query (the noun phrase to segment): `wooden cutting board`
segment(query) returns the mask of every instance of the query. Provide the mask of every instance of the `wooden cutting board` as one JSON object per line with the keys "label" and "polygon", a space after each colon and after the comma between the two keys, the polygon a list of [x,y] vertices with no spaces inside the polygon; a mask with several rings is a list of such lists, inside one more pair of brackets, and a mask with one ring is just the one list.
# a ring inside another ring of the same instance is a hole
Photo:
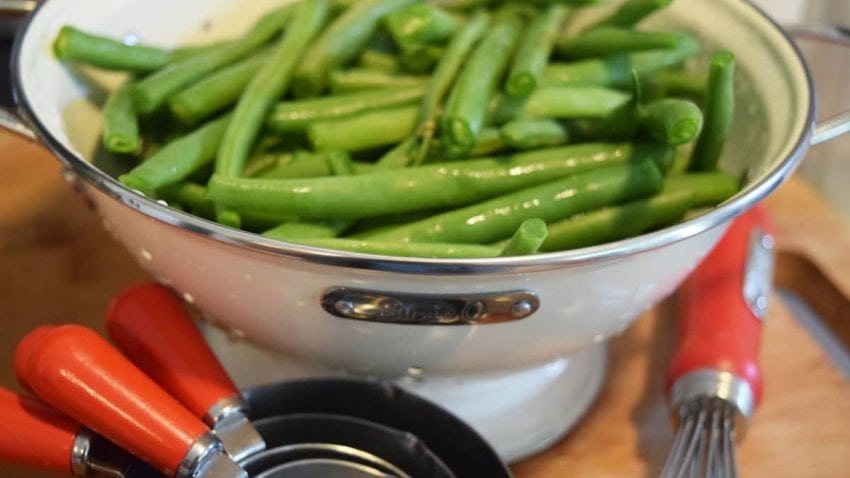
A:
{"label": "wooden cutting board", "polygon": [[[0,132],[0,386],[15,387],[11,371],[11,356],[18,338],[40,324],[74,322],[102,329],[102,316],[110,297],[132,281],[145,278],[128,254],[103,231],[98,220],[61,179],[59,163],[42,149]],[[765,331],[762,357],[766,384],[765,398],[747,438],[739,447],[742,476],[827,478],[850,475],[850,385],[778,300],[774,298]],[[671,353],[673,322],[667,305],[662,305],[612,342],[609,379],[597,403],[569,436],[548,451],[513,467],[518,478],[591,477],[652,477],[658,474],[673,439],[662,394],[661,373]],[[768,200],[779,229],[779,244],[783,251],[778,278],[826,310],[831,322],[850,324],[846,297],[850,296],[850,267],[845,252],[850,251],[850,232],[801,181],[793,180]],[[54,475],[0,465],[0,478],[46,478]]]}

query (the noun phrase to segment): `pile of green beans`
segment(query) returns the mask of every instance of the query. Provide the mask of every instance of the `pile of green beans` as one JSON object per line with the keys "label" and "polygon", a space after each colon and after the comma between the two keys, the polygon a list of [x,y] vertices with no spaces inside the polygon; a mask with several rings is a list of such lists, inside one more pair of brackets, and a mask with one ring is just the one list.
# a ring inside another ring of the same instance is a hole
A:
{"label": "pile of green beans", "polygon": [[64,25],[52,45],[59,61],[127,73],[127,79],[103,103],[103,151],[138,161],[118,178],[125,186],[182,211],[271,238],[321,248],[380,255],[455,259],[515,256],[562,251],[626,239],[669,226],[737,195],[740,181],[720,168],[734,113],[735,55],[716,50],[708,68],[693,67],[702,47],[689,32],[647,30],[640,23],[674,0],[620,0],[613,5],[595,6],[596,0],[302,0],[273,7],[241,35],[215,44],[162,48],[151,37],[136,45]]}

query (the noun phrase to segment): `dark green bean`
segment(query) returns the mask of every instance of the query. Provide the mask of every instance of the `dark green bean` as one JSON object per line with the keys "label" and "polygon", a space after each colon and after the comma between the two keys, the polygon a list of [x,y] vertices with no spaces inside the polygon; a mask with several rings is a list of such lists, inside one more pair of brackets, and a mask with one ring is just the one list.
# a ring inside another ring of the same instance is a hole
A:
{"label": "dark green bean", "polygon": [[547,224],[539,218],[533,218],[527,220],[522,223],[510,240],[505,243],[501,256],[520,256],[537,254],[548,234]]}
{"label": "dark green bean", "polygon": [[436,216],[370,237],[369,239],[379,241],[476,243],[487,244],[509,237],[526,219],[537,218],[547,222],[560,220],[578,214],[621,202],[648,196],[657,193],[662,187],[662,176],[652,161],[643,161],[632,164],[611,167],[585,173],[530,188]]}
{"label": "dark green bean", "polygon": [[596,24],[596,26],[612,26],[629,28],[634,26],[651,14],[670,5],[673,0],[626,0],[613,13]]}
{"label": "dark green bean", "polygon": [[127,174],[119,178],[124,185],[150,195],[159,188],[185,180],[192,174],[213,161],[225,131],[230,120],[230,114],[204,125],[185,136],[176,139],[170,142],[144,162],[139,165]]}
{"label": "dark green bean", "polygon": [[376,70],[356,69],[350,69],[348,70],[332,72],[330,76],[330,86],[332,94],[343,94],[372,89],[400,88],[405,87],[422,87],[428,84],[429,77],[425,76],[398,75]]}
{"label": "dark green bean", "polygon": [[330,120],[312,123],[307,129],[307,135],[315,150],[329,150],[360,151],[398,143],[412,134],[415,129],[419,109],[414,106],[402,106],[389,109],[376,110],[334,120]]}
{"label": "dark green bean", "polygon": [[216,174],[236,177],[242,175],[247,161],[267,115],[275,103],[288,88],[291,76],[300,58],[297,52],[303,52],[324,24],[328,15],[328,5],[326,0],[304,0],[298,7],[292,20],[291,28],[285,33],[266,64],[261,69],[248,85],[240,98],[222,141],[216,161]]}
{"label": "dark green bean", "polygon": [[366,49],[361,55],[358,61],[358,67],[363,69],[380,71],[388,73],[397,73],[401,68],[401,61],[397,56],[392,54],[373,49]]}
{"label": "dark green bean", "polygon": [[692,194],[690,208],[698,208],[715,206],[727,200],[739,192],[740,188],[740,181],[727,173],[717,171],[711,172],[670,175],[665,182],[665,191],[688,191]]}
{"label": "dark green bean", "polygon": [[[491,258],[498,257],[501,252],[501,248],[490,246],[463,244],[417,243],[384,242],[368,240],[323,238],[302,238],[292,238],[290,241],[313,247],[347,251],[356,253],[378,255],[402,257],[461,259],[484,258]],[[290,240],[290,238],[279,238],[285,240]]]}
{"label": "dark green bean", "polygon": [[463,28],[453,36],[445,53],[430,80],[421,106],[419,118],[419,133],[422,139],[422,143],[416,158],[416,164],[422,163],[427,156],[430,144],[436,132],[438,112],[449,92],[455,79],[463,66],[466,59],[478,40],[483,36],[489,23],[489,15],[482,11],[475,13]]}
{"label": "dark green bean", "polygon": [[272,111],[267,121],[269,129],[278,133],[304,131],[313,122],[339,119],[356,114],[368,111],[412,104],[419,100],[424,95],[424,88],[420,86],[412,87],[375,89],[340,95],[297,101],[286,101],[278,104]]}
{"label": "dark green bean", "polygon": [[466,152],[474,148],[477,137],[484,125],[489,104],[496,90],[498,83],[510,62],[522,27],[521,21],[513,16],[506,15],[500,18],[486,34],[460,73],[448,101],[445,113],[441,121],[441,134],[444,144],[450,149]]}
{"label": "dark green bean", "polygon": [[103,143],[106,150],[113,153],[124,154],[132,154],[138,152],[141,145],[138,120],[133,103],[132,94],[133,83],[129,82],[120,87],[110,95],[103,108]]}
{"label": "dark green bean", "polygon": [[691,207],[693,193],[687,189],[660,193],[656,196],[575,216],[549,225],[549,235],[540,248],[542,252],[553,252],[588,247],[632,237],[657,228],[673,224],[682,219]]}
{"label": "dark green bean", "polygon": [[444,47],[436,45],[419,45],[421,46],[412,47],[402,52],[401,59],[401,63],[404,69],[409,72],[415,74],[425,74],[433,71],[440,61],[446,50]]}
{"label": "dark green bean", "polygon": [[578,36],[566,36],[557,42],[557,50],[560,55],[567,58],[578,59],[593,57],[599,57],[635,51],[673,49],[680,45],[680,37],[673,33],[649,31],[637,31],[625,28],[605,26],[596,28]]}
{"label": "dark green bean", "polygon": [[270,51],[263,50],[245,59],[214,73],[177,94],[168,100],[169,108],[174,115],[185,124],[193,125],[204,119],[229,107],[237,102],[245,88],[267,62],[270,56]]}
{"label": "dark green bean", "polygon": [[528,96],[535,90],[542,80],[547,65],[560,30],[567,16],[568,9],[561,5],[553,4],[544,12],[537,15],[528,28],[519,46],[511,69],[508,75],[505,91],[511,96]]}
{"label": "dark green bean", "polygon": [[431,209],[457,207],[546,182],[592,170],[643,159],[657,160],[661,157],[672,156],[675,152],[667,146],[652,144],[644,145],[590,143],[523,153],[505,158],[473,159],[391,171],[383,171],[349,177],[331,177],[310,179],[270,180],[242,179],[213,176],[209,184],[209,196],[219,204],[236,209],[263,211],[306,218],[363,218]]}
{"label": "dark green bean", "polygon": [[521,120],[508,123],[501,128],[501,138],[506,144],[515,149],[524,150],[556,146],[564,144],[569,141],[569,134],[566,128],[560,123],[556,121],[543,119],[545,120]]}
{"label": "dark green bean", "polygon": [[734,93],[735,60],[733,52],[722,50],[714,53],[709,78],[709,84],[705,104],[705,126],[701,135],[696,144],[691,162],[691,169],[698,171],[707,171],[716,169],[734,118],[735,101]]}
{"label": "dark green bean", "polygon": [[415,0],[364,0],[354,4],[337,17],[307,51],[295,74],[293,89],[296,97],[313,97],[323,92],[327,86],[329,73],[334,70],[343,66],[356,58],[366,45],[377,28],[381,19],[395,11],[412,4]]}
{"label": "dark green bean", "polygon": [[[332,176],[333,172],[330,165],[329,156],[332,152],[317,153],[301,151],[296,151],[295,153],[273,154],[266,155],[252,162],[246,170],[246,177],[261,179],[279,179],[314,178]],[[372,164],[354,161],[353,166],[356,174],[364,174],[372,171],[376,167]]]}
{"label": "dark green bean", "polygon": [[656,100],[640,106],[640,122],[642,127],[654,139],[672,146],[678,146],[692,142],[698,137],[703,126],[703,114],[697,105],[688,100],[668,98],[660,100]]}
{"label": "dark green bean", "polygon": [[220,48],[203,53],[169,65],[138,82],[134,95],[137,110],[143,113],[150,113],[166,102],[170,97],[195,81],[220,68],[228,65],[244,57],[257,48],[266,43],[279,33],[291,15],[291,6],[286,6],[268,13],[256,23],[247,34],[235,41],[226,43]]}
{"label": "dark green bean", "polygon": [[504,95],[496,98],[491,107],[489,122],[498,125],[518,119],[529,119],[552,118],[566,119],[583,118],[605,118],[618,108],[628,103],[632,96],[622,91],[604,87],[586,86],[566,86],[564,87],[544,87],[537,89],[529,98],[517,98]]}
{"label": "dark green bean", "polygon": [[163,67],[171,61],[172,55],[170,51],[159,48],[141,45],[130,45],[114,39],[88,33],[71,26],[63,26],[53,44],[53,51],[59,60],[69,62],[83,63],[103,69],[139,72],[147,72],[154,71]]}
{"label": "dark green bean", "polygon": [[[261,234],[265,237],[286,241],[299,242],[307,240],[324,239],[335,238],[339,233],[340,228],[339,226],[340,222],[329,221],[323,222],[308,222],[290,221],[282,224],[272,229],[266,231]],[[344,225],[348,225],[347,221]]]}
{"label": "dark green bean", "polygon": [[603,58],[583,60],[571,63],[556,63],[550,64],[544,76],[544,85],[591,85],[621,87],[629,88],[632,84],[632,70],[641,76],[663,70],[680,64],[699,51],[699,44],[689,36],[680,34],[680,43],[675,49],[655,50],[613,55]]}

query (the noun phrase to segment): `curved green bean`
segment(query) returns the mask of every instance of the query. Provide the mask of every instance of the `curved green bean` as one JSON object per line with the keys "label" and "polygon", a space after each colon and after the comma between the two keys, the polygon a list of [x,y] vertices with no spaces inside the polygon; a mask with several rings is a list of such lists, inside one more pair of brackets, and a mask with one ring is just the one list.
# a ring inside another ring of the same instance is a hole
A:
{"label": "curved green bean", "polygon": [[150,113],[166,102],[169,98],[191,83],[216,70],[238,60],[272,39],[283,27],[290,17],[292,8],[288,5],[266,14],[252,27],[250,31],[238,40],[225,43],[222,47],[193,56],[179,62],[175,62],[139,81],[134,92],[134,99],[137,110],[142,113]]}
{"label": "curved green bean", "polygon": [[513,96],[529,96],[541,82],[560,30],[567,17],[568,9],[562,5],[553,4],[546,10],[537,15],[528,28],[519,46],[512,66],[510,70],[505,88],[506,93]]}
{"label": "curved green bean", "polygon": [[369,240],[412,242],[447,242],[488,244],[508,237],[527,219],[538,218],[546,222],[560,220],[584,212],[657,193],[662,187],[662,176],[652,161],[642,161],[637,163],[612,167],[589,172],[529,188],[467,207],[445,213],[372,236]]}
{"label": "curved green bean", "polygon": [[593,57],[599,57],[636,51],[672,49],[677,47],[680,43],[680,39],[678,35],[672,33],[649,31],[637,31],[625,28],[605,26],[596,28],[578,36],[567,36],[558,41],[557,50],[560,55],[568,58],[579,59]]}
{"label": "curved green bean", "polygon": [[667,98],[647,103],[639,108],[640,123],[653,139],[663,142],[672,146],[677,146],[689,143],[697,138],[703,127],[703,114],[699,107],[689,100]]}
{"label": "curved green bean", "polygon": [[138,120],[133,103],[132,95],[133,83],[131,82],[120,87],[109,96],[103,108],[103,143],[106,150],[113,153],[130,154],[138,152],[141,145]]}
{"label": "curved green bean", "polygon": [[268,118],[267,125],[270,130],[281,133],[305,131],[312,122],[340,119],[348,116],[367,111],[411,104],[422,98],[425,89],[419,85],[414,87],[386,88],[369,90],[352,93],[298,101],[287,101],[279,103],[275,106]]}
{"label": "curved green bean", "polygon": [[140,191],[146,194],[151,194],[161,187],[177,183],[184,180],[204,166],[211,163],[215,157],[231,116],[228,115],[203,125],[187,135],[171,141],[145,161],[118,179],[126,186]]}
{"label": "curved green bean", "polygon": [[285,33],[266,64],[261,69],[248,85],[240,98],[234,113],[223,138],[216,161],[216,173],[220,175],[239,176],[243,174],[246,163],[268,112],[288,88],[291,76],[300,58],[298,52],[303,52],[324,24],[328,15],[328,5],[326,0],[304,0],[298,7],[294,15],[291,28]]}
{"label": "curved green bean", "polygon": [[169,108],[174,115],[185,124],[193,125],[202,120],[229,107],[237,102],[245,88],[269,60],[270,52],[264,50],[212,74],[172,97],[168,101]]}
{"label": "curved green bean", "polygon": [[504,143],[515,149],[525,150],[556,146],[569,142],[569,134],[566,128],[559,122],[552,120],[521,120],[508,123],[502,127],[500,134]]}
{"label": "curved green bean", "polygon": [[354,4],[337,17],[307,51],[295,74],[293,88],[295,95],[300,98],[317,96],[325,90],[330,72],[354,60],[363,49],[379,25],[381,19],[395,11],[413,3],[416,0],[364,0]]}
{"label": "curved green bean", "polygon": [[561,178],[614,165],[633,162],[643,159],[658,161],[660,157],[672,156],[674,152],[669,146],[653,144],[620,144],[589,143],[522,153],[504,158],[471,159],[392,171],[382,171],[350,177],[330,177],[310,179],[266,180],[231,178],[214,175],[209,184],[209,195],[216,203],[230,208],[257,211],[315,219],[328,218],[363,218],[433,209],[458,207]]}
{"label": "curved green bean", "polygon": [[723,50],[717,52],[713,55],[709,79],[709,84],[705,104],[705,126],[701,135],[696,144],[691,162],[691,170],[706,171],[716,169],[734,118],[735,99],[734,93],[735,60],[734,53]]}
{"label": "curved green bean", "polygon": [[547,224],[539,218],[532,218],[523,222],[512,237],[504,246],[501,256],[520,256],[537,254],[548,234]]}
{"label": "curved green bean", "polygon": [[139,72],[148,72],[157,70],[167,65],[172,60],[172,54],[168,50],[142,45],[132,45],[113,39],[85,32],[72,26],[62,26],[53,44],[53,50],[57,58],[61,61],[83,63],[103,69]]}
{"label": "curved green bean", "polygon": [[522,27],[521,21],[512,15],[501,17],[485,35],[483,39],[461,71],[454,86],[441,121],[441,134],[444,144],[450,148],[460,151],[470,151],[475,145],[477,137],[484,125],[489,105],[501,77],[508,66]]}

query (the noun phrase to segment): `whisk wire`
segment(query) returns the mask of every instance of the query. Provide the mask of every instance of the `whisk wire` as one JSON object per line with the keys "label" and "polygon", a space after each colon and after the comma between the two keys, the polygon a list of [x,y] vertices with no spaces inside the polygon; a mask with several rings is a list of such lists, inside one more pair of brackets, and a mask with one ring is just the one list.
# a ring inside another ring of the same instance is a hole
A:
{"label": "whisk wire", "polygon": [[735,453],[735,410],[733,405],[717,397],[701,397],[681,405],[680,411],[681,423],[675,438],[673,447],[661,474],[661,478],[737,478],[737,465]]}

